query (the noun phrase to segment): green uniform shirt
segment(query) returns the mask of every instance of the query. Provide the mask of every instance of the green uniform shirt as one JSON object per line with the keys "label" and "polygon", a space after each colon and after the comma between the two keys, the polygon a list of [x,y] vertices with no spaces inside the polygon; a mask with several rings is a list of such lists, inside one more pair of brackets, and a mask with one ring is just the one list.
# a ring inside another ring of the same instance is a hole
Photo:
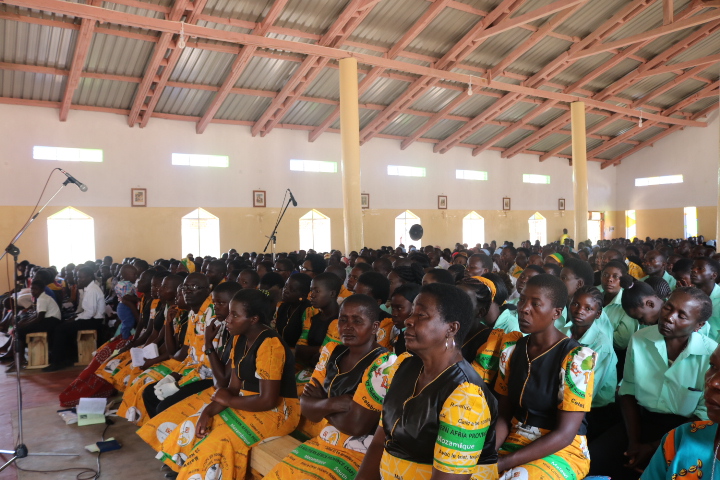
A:
{"label": "green uniform shirt", "polygon": [[[615,402],[615,397],[618,380],[617,379],[617,357],[613,347],[612,340],[603,331],[600,324],[596,320],[579,340],[580,344],[596,352],[597,356],[594,371],[594,386],[592,404],[592,408],[596,408],[603,407]],[[569,322],[559,330],[568,337],[572,337],[572,322]]]}
{"label": "green uniform shirt", "polygon": [[[623,289],[621,289],[612,301],[608,305],[603,308],[603,312],[607,314],[613,331],[612,335],[614,348],[618,350],[624,350],[627,348],[630,338],[639,328],[638,321],[628,316],[622,307],[622,297]],[[598,289],[604,293],[603,287],[599,286]]]}
{"label": "green uniform shirt", "polygon": [[495,325],[491,328],[496,329],[503,329],[506,334],[511,332],[520,331],[519,326],[517,312],[516,310],[505,309],[500,315],[496,321]]}
{"label": "green uniform shirt", "polygon": [[702,420],[708,420],[703,394],[705,373],[709,367],[710,356],[718,345],[715,341],[695,332],[691,335],[687,346],[669,367],[665,340],[655,325],[641,330],[632,336],[628,346],[623,378],[619,391],[619,395],[631,395],[635,397],[639,405],[653,412],[681,415],[687,417],[696,416]]}

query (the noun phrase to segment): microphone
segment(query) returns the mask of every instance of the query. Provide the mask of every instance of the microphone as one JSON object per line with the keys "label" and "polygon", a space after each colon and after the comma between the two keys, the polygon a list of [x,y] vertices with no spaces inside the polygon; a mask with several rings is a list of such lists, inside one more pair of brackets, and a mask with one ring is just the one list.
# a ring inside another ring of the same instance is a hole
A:
{"label": "microphone", "polygon": [[290,195],[290,199],[294,207],[298,206],[297,205],[297,202],[292,193],[290,190],[291,189],[286,190],[288,191]]}
{"label": "microphone", "polygon": [[60,169],[61,172],[66,175],[69,181],[70,182],[76,184],[82,192],[85,192],[89,189],[86,185],[79,181],[70,174],[64,170]]}

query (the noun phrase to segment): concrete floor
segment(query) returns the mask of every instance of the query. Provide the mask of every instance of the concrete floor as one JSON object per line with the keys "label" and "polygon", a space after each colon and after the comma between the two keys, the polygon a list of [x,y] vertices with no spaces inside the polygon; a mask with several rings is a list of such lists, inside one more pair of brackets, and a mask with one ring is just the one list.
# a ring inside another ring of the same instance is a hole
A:
{"label": "concrete floor", "polygon": [[[24,441],[31,452],[58,452],[79,453],[78,457],[29,457],[18,463],[23,469],[45,470],[82,466],[96,469],[96,455],[85,451],[83,446],[99,441],[104,425],[82,426],[66,425],[56,413],[59,409],[58,394],[78,375],[82,368],[77,367],[52,373],[44,373],[38,370],[23,370],[21,375],[24,409]],[[131,478],[135,480],[161,480],[165,478],[160,469],[161,463],[154,459],[155,452],[135,435],[136,427],[123,419],[113,418],[117,422],[108,428],[106,437],[115,437],[124,448],[101,455],[101,479],[116,480]],[[6,374],[7,364],[3,362],[0,366],[0,449],[13,449],[16,441],[17,431],[17,394],[15,373]],[[12,466],[0,473],[0,480],[74,480],[80,470],[52,473],[41,473],[21,472]]]}

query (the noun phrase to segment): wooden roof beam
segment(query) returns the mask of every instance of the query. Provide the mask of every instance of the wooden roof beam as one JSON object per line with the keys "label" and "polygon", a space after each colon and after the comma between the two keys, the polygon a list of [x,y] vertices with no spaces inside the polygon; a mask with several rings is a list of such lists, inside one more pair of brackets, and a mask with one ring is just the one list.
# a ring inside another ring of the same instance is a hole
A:
{"label": "wooden roof beam", "polygon": [[[128,124],[132,127],[138,122],[141,111],[145,105],[147,97],[152,94],[152,88],[158,75],[158,69],[163,68],[162,63],[167,55],[167,51],[171,46],[171,42],[175,32],[162,32],[154,48],[153,54],[145,69],[145,73],[143,79],[137,89],[128,119]],[[166,18],[169,22],[179,22],[190,5],[190,0],[176,0]]]}
{"label": "wooden roof beam", "polygon": [[692,60],[654,68],[647,70],[639,74],[636,78],[641,79],[660,74],[671,73],[681,74],[685,69],[703,65],[708,65],[718,63],[720,63],[720,54],[716,54]]}
{"label": "wooden roof beam", "polygon": [[[572,0],[568,2],[561,0],[521,16],[511,19],[511,15],[522,6],[523,0],[503,0],[503,2],[478,23],[436,63],[436,68],[447,70],[457,67],[459,63],[483,43],[489,36],[486,31],[492,29],[498,33],[505,31],[504,26],[511,21],[514,27],[519,25],[519,20],[526,20],[526,23],[549,15],[584,2]],[[374,118],[360,133],[361,144],[367,141],[380,132],[397,117],[399,111],[413,103],[426,91],[437,84],[437,80],[429,77],[421,77],[408,87],[386,110]],[[478,78],[476,85],[481,82]]]}
{"label": "wooden roof beam", "polygon": [[[264,136],[277,125],[304,90],[320,73],[330,60],[327,56],[309,55],[296,70],[293,75],[285,84],[278,95],[250,130],[253,136],[260,134]],[[318,45],[336,48],[340,46],[366,17],[379,0],[351,0],[340,15],[321,39]]]}
{"label": "wooden roof beam", "polygon": [[[75,91],[80,82],[81,76],[89,51],[96,23],[96,21],[84,18],[81,22],[80,28],[76,38],[76,42],[69,74],[66,83],[60,107],[59,117],[61,121],[66,121]],[[92,0],[90,4],[95,5],[100,4],[100,0]]]}
{"label": "wooden roof beam", "polygon": [[[176,43],[171,42],[169,46],[170,53],[169,57],[160,62],[163,66],[161,74],[153,80],[153,84],[151,90],[147,93],[151,93],[149,101],[142,107],[139,117],[139,122],[141,129],[146,126],[153,114],[155,108],[161,97],[163,91],[182,54],[183,49],[178,48]],[[195,24],[198,20],[208,0],[195,0],[192,9],[185,21],[190,24]]]}
{"label": "wooden roof beam", "polygon": [[[585,5],[580,4],[572,8],[567,9],[557,13],[532,35],[519,46],[492,68],[488,73],[489,78],[494,78],[502,74],[504,70],[525,53],[536,45],[555,28],[560,25],[577,11]],[[447,105],[435,116],[429,120],[402,142],[401,148],[405,149],[428,132],[442,119],[442,115],[446,112],[449,113]],[[448,106],[453,105],[453,109],[465,100],[462,96],[458,96]]]}
{"label": "wooden roof beam", "polygon": [[[246,68],[258,47],[251,45],[246,45],[241,48],[239,53],[235,58],[228,74],[225,78],[219,90],[215,95],[201,118],[196,125],[196,132],[199,134],[203,133],[212,119],[215,115]],[[265,36],[270,28],[278,18],[289,0],[274,0],[273,4],[262,22],[253,30],[253,34],[260,36]]]}
{"label": "wooden roof beam", "polygon": [[[592,97],[604,101],[610,99],[614,94],[632,84],[637,77],[639,71],[648,66],[653,67],[668,60],[703,39],[714,31],[717,21],[703,27],[672,47],[641,65],[634,71],[614,83]],[[524,139],[503,152],[503,158],[510,158],[518,153],[550,135],[557,132],[570,122],[570,114],[566,113],[553,122],[553,128],[537,132]],[[566,91],[571,93],[596,77],[595,71],[590,73],[574,84]],[[698,11],[699,7],[695,5],[691,5],[675,17],[681,19]],[[653,40],[649,40],[630,47],[624,51],[633,52],[648,45]],[[568,141],[548,153],[554,154],[563,150],[571,143]],[[622,53],[610,59],[607,63],[615,64],[615,59],[621,59],[626,56]],[[540,160],[543,161],[552,155],[542,155]]]}
{"label": "wooden roof beam", "polygon": [[[418,20],[388,52],[387,57],[393,59],[401,52],[441,13],[443,9],[451,4],[453,0],[437,0],[423,14]],[[313,142],[337,120],[340,114],[340,109],[338,107],[316,127],[309,134],[309,141]],[[360,96],[365,93],[374,82],[386,69],[379,67],[375,67],[363,78],[358,87],[358,95]]]}
{"label": "wooden roof beam", "polygon": [[[599,41],[613,33],[625,23],[638,15],[648,7],[650,0],[636,0],[619,11],[605,22],[601,26],[578,43],[571,46],[565,54],[559,56],[530,78],[524,84],[533,87],[540,85],[550,77],[569,67],[573,62],[569,59],[571,54]],[[481,120],[470,122],[459,129],[435,146],[436,152],[444,153],[472,134],[475,128],[488,118],[486,114],[490,108],[476,117]],[[557,104],[558,102],[546,101],[544,105],[533,110],[535,116],[540,115]],[[513,94],[506,94],[506,98],[502,99],[504,106],[508,106],[523,97]],[[500,132],[491,139],[495,143],[511,133]],[[521,125],[526,122],[520,120]],[[486,144],[486,148],[493,146]],[[481,149],[474,149],[479,153]]]}
{"label": "wooden roof beam", "polygon": [[597,45],[583,50],[574,55],[575,59],[583,58],[605,52],[607,52],[636,43],[655,39],[668,34],[714,21],[720,19],[720,9],[703,14],[697,15],[681,20],[638,34],[614,41]]}
{"label": "wooden roof beam", "polygon": [[[663,138],[683,129],[682,126],[677,125],[671,127],[647,140],[642,142],[626,152],[614,158],[609,160],[593,158],[588,158],[588,160],[602,160],[601,169],[618,165],[625,159],[645,148],[650,147]],[[692,119],[701,118],[719,107],[720,103],[715,103],[704,110],[693,115]]]}
{"label": "wooden roof beam", "polygon": [[[365,54],[349,52],[335,48],[267,37],[262,37],[230,31],[222,31],[195,25],[185,25],[185,33],[190,36],[239,44],[250,44],[265,48],[282,50],[309,55],[315,55],[337,60],[351,56],[357,58],[360,63],[398,70],[421,76],[466,84],[468,75]],[[80,18],[93,18],[100,21],[165,32],[179,33],[179,23],[170,21],[124,13],[111,10],[58,0],[3,0],[7,4],[18,5]],[[494,89],[542,98],[558,100],[562,102],[572,102],[578,100],[576,96],[490,80],[479,79],[482,86]],[[660,115],[648,114],[648,119],[670,124],[678,124],[688,126],[707,126],[707,123],[680,118],[666,117]],[[631,109],[604,102],[586,99],[586,105],[610,112],[633,114]]]}

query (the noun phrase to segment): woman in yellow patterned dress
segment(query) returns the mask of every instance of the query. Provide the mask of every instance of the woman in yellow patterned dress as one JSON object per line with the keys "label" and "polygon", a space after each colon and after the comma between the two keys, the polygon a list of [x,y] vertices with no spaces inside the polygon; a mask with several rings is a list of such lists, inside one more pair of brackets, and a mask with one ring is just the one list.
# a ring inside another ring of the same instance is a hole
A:
{"label": "woman in yellow patterned dress", "polygon": [[387,372],[397,357],[376,342],[376,338],[379,325],[380,310],[373,298],[359,293],[344,300],[339,313],[339,328],[342,344],[332,342],[324,347],[310,383],[305,388],[300,400],[303,415],[312,421],[320,423],[324,420],[321,433],[297,448],[263,478],[270,480],[352,480],[355,476],[378,422],[386,389]]}
{"label": "woman in yellow patterned dress", "polygon": [[[276,332],[269,327],[273,307],[269,298],[258,290],[244,289],[237,293],[230,304],[230,313],[227,319],[227,328],[237,339],[233,352],[233,369],[229,388],[219,388],[211,398],[205,398],[202,393],[170,408],[157,416],[156,420],[163,422],[155,434],[159,437],[167,435],[162,443],[159,458],[179,473],[178,480],[201,478],[226,478],[245,479],[250,448],[265,439],[291,433],[298,424],[300,414],[294,379],[294,361],[292,353]],[[179,425],[168,436],[165,423]]]}
{"label": "woman in yellow patterned dress", "polygon": [[499,395],[499,417],[496,434],[499,455],[498,468],[502,480],[518,478],[533,480],[572,480],[585,478],[589,470],[590,462],[585,435],[586,430],[585,413],[591,409],[596,353],[555,329],[554,323],[561,314],[567,303],[568,293],[564,283],[558,277],[542,274],[533,277],[528,281],[518,304],[518,317],[521,331],[527,335],[514,342],[506,343],[500,357],[499,375],[494,389]]}
{"label": "woman in yellow patterned dress", "polygon": [[472,367],[462,356],[460,349],[469,327],[473,312],[472,304],[466,293],[455,286],[436,283],[423,286],[414,303],[413,313],[405,322],[405,339],[409,351],[399,357],[390,372],[390,385],[383,403],[381,425],[377,430],[357,476],[356,480],[399,479],[426,480],[444,478],[462,480],[497,479],[495,440],[496,401],[487,387]]}

